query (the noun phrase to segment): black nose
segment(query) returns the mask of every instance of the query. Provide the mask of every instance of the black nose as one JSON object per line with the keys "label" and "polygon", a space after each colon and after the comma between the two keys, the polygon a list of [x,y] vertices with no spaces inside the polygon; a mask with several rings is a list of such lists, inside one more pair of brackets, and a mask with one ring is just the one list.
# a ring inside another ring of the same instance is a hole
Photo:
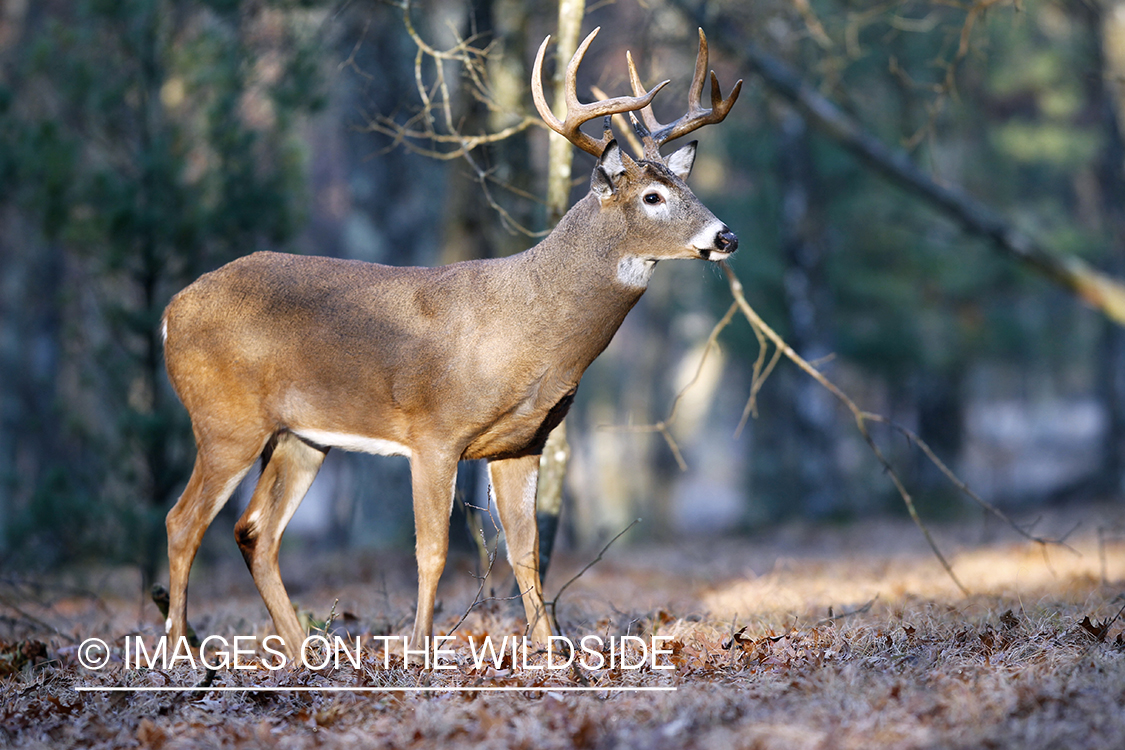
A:
{"label": "black nose", "polygon": [[716,249],[721,252],[726,253],[734,253],[738,247],[738,239],[736,234],[725,229],[717,234],[715,240]]}

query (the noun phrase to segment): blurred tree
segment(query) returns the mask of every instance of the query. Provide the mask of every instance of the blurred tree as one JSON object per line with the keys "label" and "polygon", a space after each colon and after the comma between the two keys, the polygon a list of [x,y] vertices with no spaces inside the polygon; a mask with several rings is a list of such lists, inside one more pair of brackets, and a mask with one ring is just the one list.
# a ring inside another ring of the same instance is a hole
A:
{"label": "blurred tree", "polygon": [[[813,157],[807,125],[799,114],[789,109],[780,118],[777,166],[780,197],[779,236],[786,268],[782,279],[788,316],[789,343],[804,359],[815,362],[830,357],[836,352],[832,340],[832,295],[827,286],[826,267],[829,240],[825,224],[825,197]],[[788,462],[796,468],[794,494],[800,498],[803,515],[814,518],[837,512],[848,505],[841,496],[846,492],[834,451],[839,435],[833,397],[813,380],[798,372],[779,391],[786,414],[782,419],[792,427],[783,433],[791,437]]]}
{"label": "blurred tree", "polygon": [[[1098,223],[1105,234],[1107,249],[1103,263],[1109,272],[1120,278],[1125,277],[1125,131],[1123,127],[1125,110],[1125,1],[1107,0],[1106,2],[1074,3],[1076,14],[1084,25],[1092,60],[1091,69],[1102,73],[1085,77],[1085,95],[1092,119],[1102,130],[1102,144],[1093,170],[1096,174]],[[1108,321],[1102,321],[1100,337],[1099,395],[1105,401],[1108,418],[1100,470],[1082,490],[1113,495],[1125,494],[1125,327]]]}
{"label": "blurred tree", "polygon": [[0,192],[8,208],[37,221],[20,236],[6,239],[6,253],[32,258],[45,245],[54,255],[56,284],[48,307],[61,313],[64,323],[47,326],[55,351],[66,350],[40,376],[49,398],[29,402],[14,426],[36,423],[48,442],[68,445],[68,451],[39,453],[34,471],[14,477],[19,502],[8,540],[16,549],[72,557],[95,551],[136,562],[151,581],[161,553],[163,515],[191,467],[192,453],[185,414],[168,387],[162,368],[160,315],[171,294],[203,272],[251,250],[283,247],[302,225],[302,146],[294,136],[300,116],[321,107],[323,99],[316,49],[316,4],[282,0],[245,5],[227,0],[193,3],[170,0],[90,1],[40,4],[24,30],[17,54],[7,58],[6,126],[13,134],[0,145]]}

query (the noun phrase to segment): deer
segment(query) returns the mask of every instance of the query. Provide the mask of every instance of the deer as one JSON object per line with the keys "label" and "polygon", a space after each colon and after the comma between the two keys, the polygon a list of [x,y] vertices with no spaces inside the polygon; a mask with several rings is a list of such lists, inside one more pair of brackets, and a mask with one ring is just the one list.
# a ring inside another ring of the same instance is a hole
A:
{"label": "deer", "polygon": [[[552,634],[540,580],[536,500],[539,460],[547,436],[566,416],[584,371],[605,348],[645,290],[657,262],[672,259],[723,260],[737,250],[738,237],[687,188],[697,141],[663,157],[662,144],[724,119],[741,91],[741,79],[725,99],[712,70],[710,109],[700,103],[709,52],[702,28],[687,113],[665,126],[655,119],[650,103],[668,80],[646,91],[627,55],[632,94],[581,104],[576,93],[577,71],[599,28],[580,44],[564,72],[565,120],[553,115],[542,92],[542,65],[549,35],[538,49],[532,73],[532,99],[546,125],[597,159],[588,191],[538,244],[518,254],[435,267],[396,267],[358,261],[257,251],[205,274],[173,297],[162,316],[165,362],[170,383],[189,414],[198,454],[185,489],[166,517],[170,586],[166,634],[174,645],[187,635],[187,578],[205,531],[254,464],[261,462],[260,477],[234,530],[236,541],[290,659],[297,659],[305,636],[281,579],[278,556],[282,534],[331,448],[409,457],[418,574],[417,607],[408,649],[425,649],[432,632],[436,591],[446,560],[456,477],[459,461],[484,459],[532,641],[545,644]],[[610,116],[627,113],[644,147],[641,159],[623,152],[610,128]],[[605,117],[600,140],[581,131],[581,124]]]}

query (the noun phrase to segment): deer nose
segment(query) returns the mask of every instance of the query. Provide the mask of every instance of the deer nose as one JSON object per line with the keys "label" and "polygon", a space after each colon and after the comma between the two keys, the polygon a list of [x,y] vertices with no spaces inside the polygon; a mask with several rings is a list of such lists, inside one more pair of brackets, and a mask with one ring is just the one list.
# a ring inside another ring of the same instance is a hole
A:
{"label": "deer nose", "polygon": [[715,247],[717,251],[729,254],[734,253],[738,247],[738,239],[736,235],[728,229],[724,229],[717,233],[715,240]]}

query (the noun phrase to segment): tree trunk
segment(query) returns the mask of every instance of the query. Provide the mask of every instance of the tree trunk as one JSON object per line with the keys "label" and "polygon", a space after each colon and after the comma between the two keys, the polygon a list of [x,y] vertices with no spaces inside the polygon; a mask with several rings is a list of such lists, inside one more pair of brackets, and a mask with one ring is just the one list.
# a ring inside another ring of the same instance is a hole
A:
{"label": "tree trunk", "polygon": [[[549,436],[541,457],[537,495],[537,516],[539,528],[540,561],[539,565],[540,579],[545,579],[558,529],[562,503],[563,485],[570,453],[564,420]],[[560,0],[558,17],[557,58],[554,80],[554,113],[561,119],[565,117],[564,73],[567,64],[577,48],[585,7],[585,0]],[[547,201],[548,224],[552,229],[569,207],[573,146],[567,139],[553,132],[549,136],[548,186]]]}
{"label": "tree trunk", "polygon": [[[820,198],[805,119],[790,109],[782,118],[778,168],[778,178],[781,192],[780,237],[786,263],[784,286],[793,348],[806,360],[815,361],[830,354],[833,348],[827,336],[830,296],[825,288],[823,261],[826,242]],[[794,430],[793,443],[800,505],[806,516],[821,517],[840,510],[842,481],[834,455],[836,431],[836,411],[833,396],[810,378],[799,377],[786,392],[789,398],[784,421]]]}
{"label": "tree trunk", "polygon": [[[1079,3],[1087,20],[1100,77],[1091,76],[1089,96],[1095,113],[1102,125],[1104,143],[1097,167],[1102,209],[1109,246],[1105,270],[1119,278],[1125,275],[1125,136],[1121,130],[1125,114],[1125,96],[1121,82],[1125,77],[1125,0],[1110,0],[1105,3]],[[1107,321],[1103,325],[1099,369],[1099,390],[1108,418],[1098,490],[1118,494],[1125,493],[1125,328]]]}

